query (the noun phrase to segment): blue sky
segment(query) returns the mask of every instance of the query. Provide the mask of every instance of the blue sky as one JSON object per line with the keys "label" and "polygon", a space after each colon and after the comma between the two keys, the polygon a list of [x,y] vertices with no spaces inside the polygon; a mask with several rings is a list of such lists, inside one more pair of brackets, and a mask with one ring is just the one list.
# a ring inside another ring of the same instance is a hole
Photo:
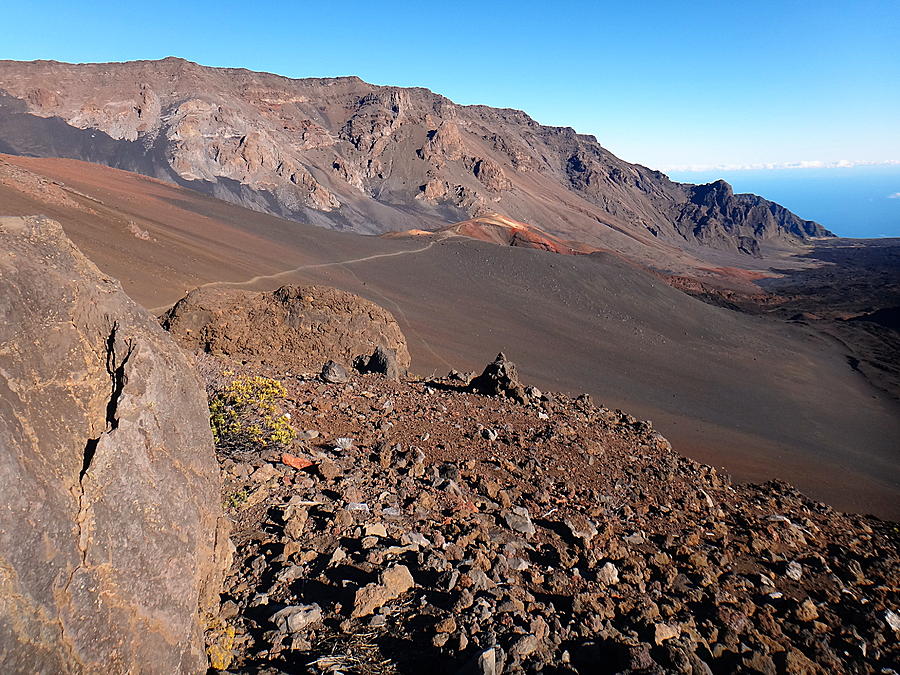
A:
{"label": "blue sky", "polygon": [[298,77],[355,74],[373,83],[425,86],[458,101],[524,109],[541,123],[565,125],[593,135],[622,158],[665,170],[698,166],[900,160],[900,4],[893,0],[872,1],[682,2],[427,2],[214,2],[101,2],[9,2],[2,11],[0,58],[102,61],[179,56],[208,65],[244,67]]}

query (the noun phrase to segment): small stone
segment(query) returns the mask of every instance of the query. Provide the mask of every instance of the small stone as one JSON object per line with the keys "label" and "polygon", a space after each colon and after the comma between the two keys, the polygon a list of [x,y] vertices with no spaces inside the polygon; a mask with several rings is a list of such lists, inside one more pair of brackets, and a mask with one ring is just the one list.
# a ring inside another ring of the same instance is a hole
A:
{"label": "small stone", "polygon": [[283,475],[276,467],[270,464],[265,464],[255,471],[254,470],[251,479],[259,483],[264,483],[275,478],[279,478]]}
{"label": "small stone", "polygon": [[271,620],[278,628],[281,633],[295,633],[300,632],[321,620],[323,616],[322,611],[319,605],[315,604],[305,605],[288,606],[272,615]]}
{"label": "small stone", "polygon": [[317,472],[326,480],[333,480],[342,475],[342,471],[335,461],[324,459],[317,464]]}
{"label": "small stone", "polygon": [[786,576],[792,580],[797,581],[801,579],[803,572],[803,568],[801,564],[795,561],[791,561],[787,566],[785,572]]}
{"label": "small stone", "polygon": [[456,621],[454,617],[450,616],[438,622],[435,626],[435,631],[438,633],[452,633],[456,631],[457,627]]}
{"label": "small stone", "polygon": [[330,360],[324,364],[321,373],[321,379],[327,383],[336,384],[342,384],[348,382],[351,377],[345,367],[331,360]]}
{"label": "small stone", "polygon": [[480,653],[477,658],[475,672],[479,675],[500,675],[501,671],[498,667],[496,648],[492,647]]}
{"label": "small stone", "polygon": [[338,563],[342,561],[347,558],[347,555],[343,548],[339,547],[334,550],[331,556],[329,561],[329,565],[333,565]]}
{"label": "small stone", "polygon": [[402,545],[410,544],[424,548],[431,546],[431,541],[419,532],[410,532],[401,536],[400,541]]}
{"label": "small stone", "polygon": [[800,651],[790,647],[784,657],[784,667],[782,671],[794,675],[815,675],[821,672],[820,668]]}
{"label": "small stone", "polygon": [[370,584],[358,590],[355,597],[352,618],[358,618],[371,614],[377,609],[397,598],[415,585],[413,578],[408,568],[404,565],[396,565],[387,569],[381,574],[379,582]]}
{"label": "small stone", "polygon": [[300,440],[314,440],[320,436],[320,432],[316,430],[306,430],[298,432],[297,437]]}
{"label": "small stone", "polygon": [[510,569],[516,571],[523,571],[527,569],[531,566],[530,562],[521,558],[516,557],[508,559],[507,564]]}
{"label": "small stone", "polygon": [[310,467],[314,464],[309,460],[287,453],[282,453],[281,462],[286,465],[298,470],[302,470]]}
{"label": "small stone", "polygon": [[294,508],[286,523],[284,531],[286,537],[292,540],[298,540],[304,532],[308,518],[308,512],[304,509]]}
{"label": "small stone", "polygon": [[364,533],[367,537],[376,537],[383,538],[387,537],[387,533],[386,529],[384,525],[380,523],[365,524]]}
{"label": "small stone", "polygon": [[514,643],[509,652],[514,656],[520,659],[524,658],[535,652],[540,647],[540,642],[536,636],[530,634],[524,636]]}
{"label": "small stone", "polygon": [[571,518],[566,518],[564,522],[574,538],[581,540],[587,545],[598,533],[596,526],[593,522],[585,518],[578,520]]}
{"label": "small stone", "polygon": [[524,390],[518,379],[517,367],[511,362],[507,360],[504,354],[500,353],[493,362],[486,366],[482,374],[471,381],[469,388],[471,392],[489,396],[504,396],[521,400],[524,396]]}
{"label": "small stone", "polygon": [[530,515],[527,509],[523,507],[514,507],[504,515],[504,520],[509,528],[524,535],[529,536],[534,534],[536,530],[531,520]]}
{"label": "small stone", "polygon": [[676,626],[663,623],[655,624],[654,633],[654,640],[656,645],[660,645],[667,640],[679,637],[680,633],[680,629]]}
{"label": "small stone", "polygon": [[882,612],[882,617],[886,624],[896,633],[900,633],[900,615],[894,611],[889,609]]}
{"label": "small stone", "polygon": [[657,666],[656,662],[651,657],[648,644],[640,644],[635,646],[629,647],[628,654],[627,667],[631,670],[641,671],[650,670]]}
{"label": "small stone", "polygon": [[795,613],[797,620],[804,622],[808,622],[813,621],[818,618],[819,615],[818,610],[814,602],[807,598],[796,608]]}
{"label": "small stone", "polygon": [[608,585],[617,584],[619,580],[618,569],[612,562],[608,562],[597,572],[597,581],[603,584]]}
{"label": "small stone", "polygon": [[499,435],[497,431],[489,428],[484,428],[481,432],[483,437],[487,440],[492,442],[497,440]]}
{"label": "small stone", "polygon": [[335,513],[333,522],[335,527],[342,530],[352,525],[354,521],[352,513],[347,509],[340,509]]}

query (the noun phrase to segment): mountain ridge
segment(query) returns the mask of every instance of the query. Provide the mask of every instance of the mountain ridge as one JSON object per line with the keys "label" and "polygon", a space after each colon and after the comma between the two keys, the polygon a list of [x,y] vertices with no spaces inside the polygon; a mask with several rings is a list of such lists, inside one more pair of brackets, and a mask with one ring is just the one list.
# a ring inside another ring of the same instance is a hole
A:
{"label": "mountain ridge", "polygon": [[316,225],[368,234],[414,229],[433,229],[495,212],[541,229],[559,238],[616,251],[660,270],[694,265],[712,249],[752,259],[768,246],[793,247],[832,233],[759,196],[736,195],[724,181],[701,186],[672,182],[663,173],[618,159],[591,135],[577,133],[573,128],[544,126],[519,109],[459,104],[428,89],[372,85],[356,77],[294,79],[242,69],[210,68],[174,57],[167,60],[75,65],[58,62],[0,62],[0,150],[14,154],[72,157],[135,171],[181,184],[257,210]]}

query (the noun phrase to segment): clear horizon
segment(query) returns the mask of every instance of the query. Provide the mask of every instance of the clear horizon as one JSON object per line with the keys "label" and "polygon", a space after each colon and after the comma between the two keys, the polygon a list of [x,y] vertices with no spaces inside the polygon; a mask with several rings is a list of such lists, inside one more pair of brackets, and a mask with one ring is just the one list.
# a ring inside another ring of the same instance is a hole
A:
{"label": "clear horizon", "polygon": [[249,68],[294,77],[356,75],[373,84],[426,87],[459,103],[522,109],[542,124],[571,127],[590,135],[623,159],[665,171],[763,166],[869,164],[900,160],[900,135],[895,131],[900,94],[900,7],[885,1],[799,3],[760,2],[751,9],[703,1],[687,8],[657,1],[627,7],[606,3],[571,2],[552,12],[537,2],[459,3],[450,14],[442,7],[399,1],[388,10],[368,3],[348,2],[338,11],[325,7],[255,3],[251,12],[240,2],[155,3],[152,15],[140,8],[103,0],[89,5],[48,2],[23,3],[5,10],[6,38],[0,57],[18,60],[46,59],[73,62],[127,61],[177,56],[209,66]]}

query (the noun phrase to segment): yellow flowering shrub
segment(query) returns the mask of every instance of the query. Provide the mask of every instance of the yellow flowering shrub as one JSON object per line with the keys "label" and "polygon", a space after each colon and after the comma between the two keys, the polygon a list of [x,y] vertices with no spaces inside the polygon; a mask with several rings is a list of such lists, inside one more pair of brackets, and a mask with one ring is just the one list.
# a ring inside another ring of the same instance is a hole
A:
{"label": "yellow flowering shrub", "polygon": [[216,444],[219,448],[246,450],[256,447],[263,448],[279,448],[288,446],[293,440],[297,431],[291,426],[289,416],[283,412],[281,405],[286,396],[286,391],[282,383],[277,380],[260,376],[236,378],[212,396],[210,402],[210,422]]}

